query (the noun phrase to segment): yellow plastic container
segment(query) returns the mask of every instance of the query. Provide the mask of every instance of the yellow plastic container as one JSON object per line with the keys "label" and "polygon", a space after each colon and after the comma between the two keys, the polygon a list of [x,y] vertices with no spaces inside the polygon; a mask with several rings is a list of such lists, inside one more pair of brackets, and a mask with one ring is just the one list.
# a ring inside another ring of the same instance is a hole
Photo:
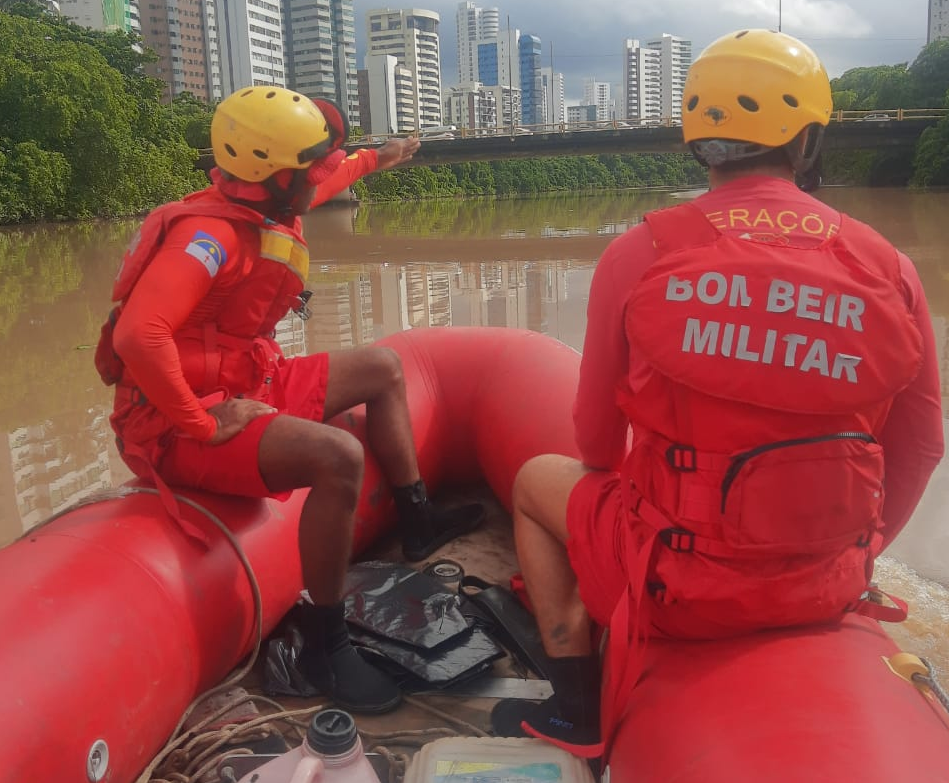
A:
{"label": "yellow plastic container", "polygon": [[593,783],[594,779],[588,763],[544,741],[531,738],[503,738],[459,737],[440,739],[427,744],[415,755],[404,777],[404,783]]}

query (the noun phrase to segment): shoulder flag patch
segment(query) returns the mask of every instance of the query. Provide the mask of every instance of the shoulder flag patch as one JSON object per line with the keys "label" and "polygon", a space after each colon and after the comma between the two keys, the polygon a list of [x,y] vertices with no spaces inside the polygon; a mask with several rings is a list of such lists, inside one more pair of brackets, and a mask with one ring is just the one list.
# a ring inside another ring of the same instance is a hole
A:
{"label": "shoulder flag patch", "polygon": [[226,255],[220,242],[210,235],[198,230],[185,249],[185,252],[195,258],[203,264],[211,277],[215,277],[219,269],[226,261]]}

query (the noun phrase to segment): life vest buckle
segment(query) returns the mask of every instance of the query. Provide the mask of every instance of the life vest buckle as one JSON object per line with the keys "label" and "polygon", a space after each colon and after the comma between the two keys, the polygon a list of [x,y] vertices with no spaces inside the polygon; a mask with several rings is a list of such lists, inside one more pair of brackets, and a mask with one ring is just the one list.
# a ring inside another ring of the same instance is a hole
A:
{"label": "life vest buckle", "polygon": [[659,531],[658,537],[666,547],[675,552],[690,553],[695,550],[695,534],[687,529],[674,527],[668,527]]}
{"label": "life vest buckle", "polygon": [[695,472],[697,469],[697,458],[696,449],[692,446],[680,444],[672,444],[667,449],[665,453],[666,459],[669,465],[676,470],[683,472]]}

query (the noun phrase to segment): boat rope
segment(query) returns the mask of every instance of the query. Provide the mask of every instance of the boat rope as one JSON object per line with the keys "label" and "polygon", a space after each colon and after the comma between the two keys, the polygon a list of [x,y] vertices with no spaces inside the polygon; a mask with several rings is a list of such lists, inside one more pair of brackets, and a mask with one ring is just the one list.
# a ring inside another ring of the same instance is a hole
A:
{"label": "boat rope", "polygon": [[919,672],[914,673],[910,676],[914,684],[925,686],[939,702],[948,714],[949,712],[949,695],[943,687],[938,682],[932,665],[924,658],[918,659],[923,663],[927,670],[927,674],[923,674]]}
{"label": "boat rope", "polygon": [[[215,695],[226,691],[249,674],[258,659],[263,639],[263,610],[261,593],[255,573],[238,540],[222,520],[209,509],[187,497],[175,493],[174,498],[201,513],[219,529],[236,553],[248,577],[254,601],[255,629],[254,647],[247,661],[222,682],[196,697],[185,710],[166,744],[154,757],[137,779],[135,783],[231,783],[218,775],[218,770],[225,757],[252,754],[248,749],[239,747],[236,743],[262,739],[275,733],[273,723],[286,722],[296,734],[297,743],[302,742],[307,728],[306,719],[325,707],[321,705],[295,710],[286,710],[278,703],[263,696],[247,694],[229,701],[182,733],[188,719],[198,706]],[[405,702],[430,713],[456,728],[441,727],[385,733],[360,731],[365,750],[380,753],[389,765],[388,783],[401,783],[410,759],[408,754],[391,751],[386,745],[417,747],[444,736],[490,736],[485,731],[413,697],[405,696]],[[24,533],[25,537],[76,509],[137,494],[161,495],[155,487],[123,486],[94,493],[56,513]],[[252,719],[208,730],[228,713],[248,701],[264,704],[277,710]]]}
{"label": "boat rope", "polygon": [[[149,779],[149,783],[234,783],[238,779],[226,760],[237,756],[254,755],[253,751],[240,744],[258,741],[277,734],[286,739],[288,734],[296,746],[303,742],[308,724],[306,719],[325,708],[324,704],[293,710],[285,710],[277,701],[243,692],[223,704],[188,730],[189,741],[167,754]],[[375,752],[385,759],[388,767],[387,783],[401,783],[411,759],[411,754],[394,750],[390,746],[417,749],[431,741],[445,737],[470,735],[487,736],[486,732],[411,697],[406,697],[406,702],[444,718],[457,726],[458,730],[446,727],[388,732],[359,731],[365,752]],[[277,711],[242,718],[236,723],[225,723],[228,714],[245,703],[270,707]],[[285,724],[283,731],[277,731],[275,724]]]}

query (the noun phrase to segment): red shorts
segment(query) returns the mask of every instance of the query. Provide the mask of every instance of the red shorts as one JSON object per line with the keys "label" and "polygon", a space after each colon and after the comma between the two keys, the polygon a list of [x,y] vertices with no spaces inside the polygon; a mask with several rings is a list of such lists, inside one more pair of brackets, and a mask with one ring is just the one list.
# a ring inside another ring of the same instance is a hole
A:
{"label": "red shorts", "polygon": [[[259,471],[258,456],[260,440],[266,428],[278,413],[257,417],[241,432],[223,444],[213,445],[189,438],[175,437],[162,456],[158,469],[162,478],[171,485],[186,486],[218,493],[252,497],[270,497],[285,499],[291,493],[274,493],[268,489]],[[283,390],[285,403],[278,412],[319,422],[323,420],[329,369],[328,353],[319,353],[286,360],[279,368],[275,382]]]}
{"label": "red shorts", "polygon": [[593,620],[600,625],[607,626],[615,606],[628,582],[624,563],[626,535],[619,535],[623,523],[619,473],[595,471],[583,476],[571,491],[567,506],[567,525],[568,531],[567,552],[578,582],[580,596]]}

